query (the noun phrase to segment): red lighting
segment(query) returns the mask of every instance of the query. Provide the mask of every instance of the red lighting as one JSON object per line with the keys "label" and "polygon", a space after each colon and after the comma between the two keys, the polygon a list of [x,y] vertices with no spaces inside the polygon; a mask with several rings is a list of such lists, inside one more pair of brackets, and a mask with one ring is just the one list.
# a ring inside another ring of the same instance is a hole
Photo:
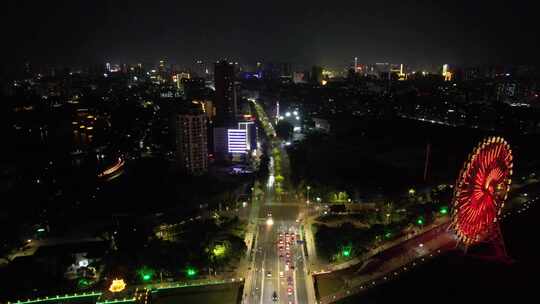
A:
{"label": "red lighting", "polygon": [[480,143],[470,156],[468,161],[462,170],[455,191],[453,206],[453,220],[452,224],[460,240],[468,245],[481,241],[491,234],[496,227],[496,222],[508,193],[510,187],[512,170],[512,152],[507,142],[499,137],[491,137]]}

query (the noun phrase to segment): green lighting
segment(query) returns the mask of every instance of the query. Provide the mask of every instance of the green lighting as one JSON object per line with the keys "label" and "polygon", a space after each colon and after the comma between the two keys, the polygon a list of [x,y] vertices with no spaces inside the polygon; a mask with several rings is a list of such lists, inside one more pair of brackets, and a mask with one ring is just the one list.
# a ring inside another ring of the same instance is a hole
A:
{"label": "green lighting", "polygon": [[85,288],[91,285],[91,282],[88,280],[84,278],[80,278],[82,279],[79,279],[78,283],[78,287],[81,288]]}
{"label": "green lighting", "polygon": [[349,245],[348,247],[344,247],[342,250],[342,256],[347,257],[349,257],[351,254],[352,249]]}
{"label": "green lighting", "polygon": [[44,298],[32,299],[34,300],[21,301],[13,302],[13,304],[30,304],[43,302],[50,301],[60,301],[65,300],[82,298],[91,297],[97,297],[101,296],[102,292],[93,292],[91,293],[86,293],[73,295],[57,296],[53,296]]}
{"label": "green lighting", "polygon": [[418,218],[416,222],[418,225],[423,225],[424,223],[424,219],[422,218]]}
{"label": "green lighting", "polygon": [[156,272],[152,269],[146,266],[143,267],[137,271],[142,281],[145,282],[150,281],[153,277],[155,273]]}
{"label": "green lighting", "polygon": [[188,267],[186,270],[186,275],[189,277],[194,277],[197,273],[196,269],[192,267]]}
{"label": "green lighting", "polygon": [[441,213],[439,214],[446,215],[448,213],[448,209],[445,205],[444,207],[441,207],[439,211]]}
{"label": "green lighting", "polygon": [[387,238],[391,238],[392,234],[391,232],[387,232],[386,234],[385,232],[385,236],[384,234],[385,238],[389,239]]}

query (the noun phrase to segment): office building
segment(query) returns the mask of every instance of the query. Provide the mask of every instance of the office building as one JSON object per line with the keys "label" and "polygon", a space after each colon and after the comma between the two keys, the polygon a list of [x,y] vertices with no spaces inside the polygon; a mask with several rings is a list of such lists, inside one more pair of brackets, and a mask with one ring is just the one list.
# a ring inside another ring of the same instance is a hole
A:
{"label": "office building", "polygon": [[236,125],[236,120],[237,108],[236,95],[234,65],[225,61],[221,61],[215,64],[215,107],[216,109],[215,126],[222,127],[230,127]]}
{"label": "office building", "polygon": [[228,142],[227,144],[228,148],[228,152],[232,154],[246,154],[249,149],[248,144],[248,138],[246,129],[228,129],[228,138],[227,136]]}
{"label": "office building", "polygon": [[241,130],[245,130],[246,132],[246,149],[250,151],[257,149],[257,128],[254,122],[252,121],[245,121],[243,122],[239,122],[238,125],[238,129]]}

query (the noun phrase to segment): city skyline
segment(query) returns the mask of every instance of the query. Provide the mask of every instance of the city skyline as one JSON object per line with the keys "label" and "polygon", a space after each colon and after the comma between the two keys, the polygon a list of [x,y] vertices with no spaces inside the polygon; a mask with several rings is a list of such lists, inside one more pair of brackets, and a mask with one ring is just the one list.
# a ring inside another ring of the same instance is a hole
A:
{"label": "city skyline", "polygon": [[231,58],[246,62],[269,61],[284,61],[337,66],[347,59],[357,57],[363,62],[402,62],[421,65],[446,63],[457,64],[498,63],[535,63],[539,47],[530,4],[498,1],[468,3],[461,1],[446,4],[406,3],[395,1],[383,1],[375,4],[347,3],[337,6],[314,3],[273,4],[261,7],[249,2],[241,1],[225,5],[189,5],[160,1],[147,4],[141,1],[106,3],[98,1],[91,5],[80,3],[36,3],[28,1],[7,4],[10,14],[2,20],[6,38],[12,45],[5,50],[6,56],[3,65],[7,68],[16,63],[30,62],[38,64],[75,65],[90,62],[153,62],[160,58],[166,58],[173,63],[186,65],[200,58]]}
{"label": "city skyline", "polygon": [[533,5],[513,1],[431,2],[384,0],[369,3],[265,2],[232,1],[223,3],[164,1],[54,1],[46,3],[24,0],[7,4],[7,16],[0,20],[7,42],[0,64],[0,131],[3,141],[0,158],[0,302],[10,304],[169,304],[173,303],[252,304],[442,303],[519,301],[535,297],[535,280],[540,266],[530,232],[540,214],[540,70],[536,55],[540,51]]}

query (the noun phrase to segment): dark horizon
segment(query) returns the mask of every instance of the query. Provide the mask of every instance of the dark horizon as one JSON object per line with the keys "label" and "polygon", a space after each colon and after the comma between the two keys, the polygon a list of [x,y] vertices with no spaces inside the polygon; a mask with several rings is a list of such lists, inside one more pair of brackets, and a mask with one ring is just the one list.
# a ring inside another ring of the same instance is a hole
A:
{"label": "dark horizon", "polygon": [[116,62],[120,63],[153,62],[165,57],[171,63],[187,65],[198,59],[209,61],[228,57],[240,62],[268,61],[341,66],[356,56],[361,63],[390,62],[424,65],[447,63],[462,65],[485,64],[536,64],[539,46],[532,8],[532,3],[493,1],[483,3],[460,1],[442,4],[424,3],[405,3],[401,1],[379,1],[375,3],[347,3],[333,7],[325,3],[253,4],[244,0],[228,4],[212,4],[210,8],[200,4],[185,4],[166,1],[132,1],[95,1],[90,4],[66,1],[43,2],[25,1],[12,1],[5,7],[2,27],[8,44],[2,64],[8,68],[28,62],[38,65],[83,65],[88,63]]}

